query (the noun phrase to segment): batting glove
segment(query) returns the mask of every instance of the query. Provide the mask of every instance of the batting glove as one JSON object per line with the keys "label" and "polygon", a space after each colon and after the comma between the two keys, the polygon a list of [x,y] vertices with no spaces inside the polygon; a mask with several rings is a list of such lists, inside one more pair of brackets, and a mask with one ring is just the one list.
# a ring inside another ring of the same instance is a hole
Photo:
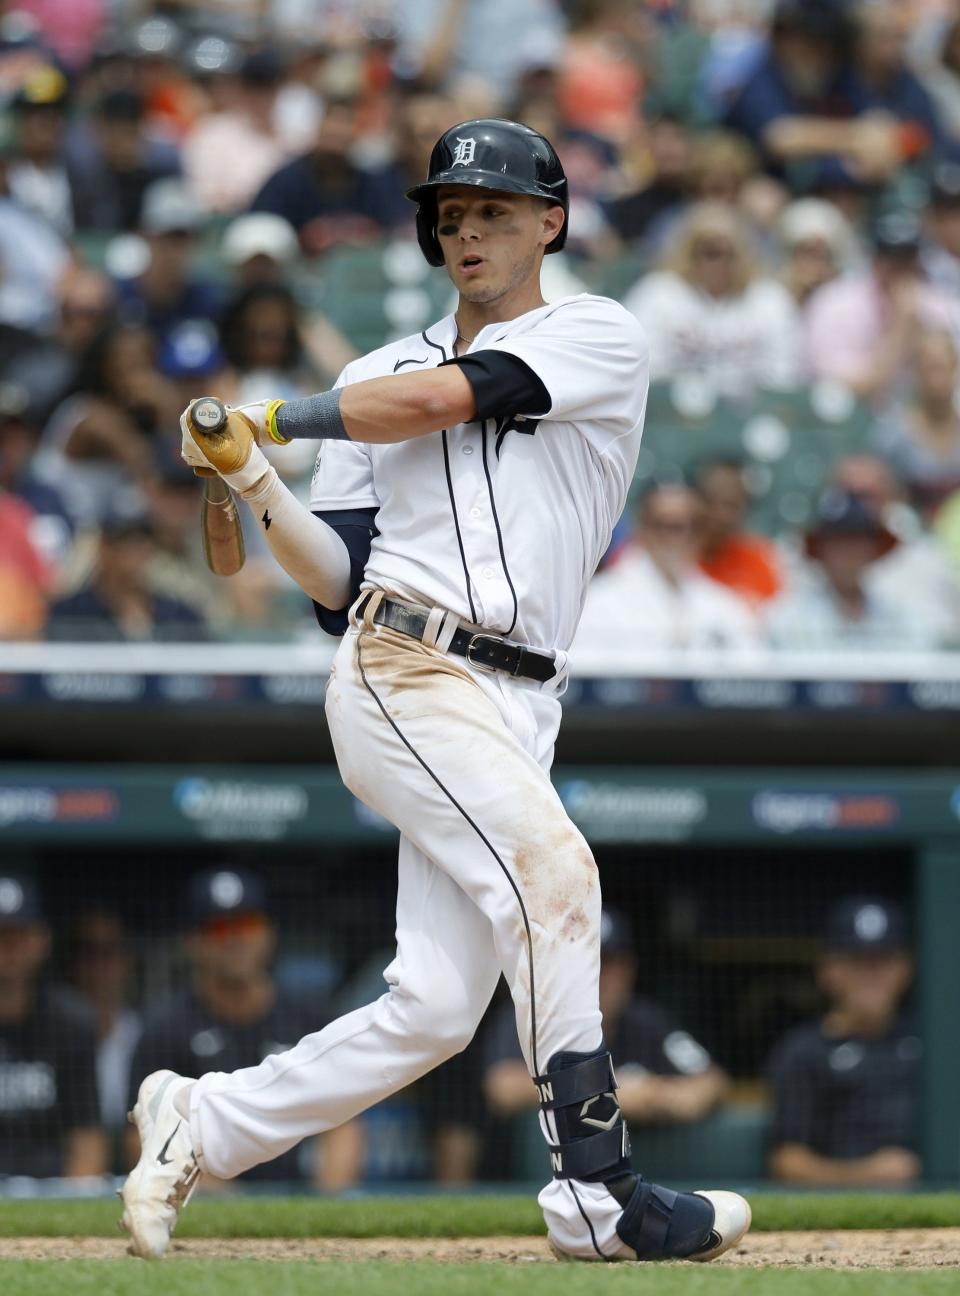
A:
{"label": "batting glove", "polygon": [[[260,420],[250,416],[250,407],[228,408],[228,420],[223,432],[211,434],[195,432],[190,415],[193,403],[181,414],[180,423],[182,436],[181,457],[199,473],[214,471],[233,489],[241,493],[253,486],[269,471],[270,465],[257,443],[261,434]],[[268,407],[272,403],[263,402]]]}

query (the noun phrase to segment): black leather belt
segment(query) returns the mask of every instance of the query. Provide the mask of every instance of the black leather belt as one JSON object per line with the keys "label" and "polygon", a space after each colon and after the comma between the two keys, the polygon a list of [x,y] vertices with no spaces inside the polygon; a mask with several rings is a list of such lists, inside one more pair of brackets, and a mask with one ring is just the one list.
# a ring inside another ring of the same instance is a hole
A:
{"label": "black leather belt", "polygon": [[[456,629],[447,651],[463,657],[480,670],[503,671],[512,676],[547,682],[557,674],[554,655],[537,652],[517,643],[495,635],[461,628]],[[426,630],[428,617],[427,612],[384,597],[374,612],[373,621],[421,641]],[[368,592],[356,607],[355,618],[360,622],[373,594]]]}

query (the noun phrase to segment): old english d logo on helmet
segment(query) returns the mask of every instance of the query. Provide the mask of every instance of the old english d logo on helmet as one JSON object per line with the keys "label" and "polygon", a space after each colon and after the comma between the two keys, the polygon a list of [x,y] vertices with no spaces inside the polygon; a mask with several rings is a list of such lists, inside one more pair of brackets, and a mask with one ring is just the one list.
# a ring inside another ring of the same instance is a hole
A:
{"label": "old english d logo on helmet", "polygon": [[429,264],[441,267],[443,258],[436,230],[437,210],[436,191],[445,184],[465,184],[489,189],[541,197],[556,202],[564,211],[564,225],[545,251],[552,252],[561,250],[566,240],[569,201],[567,181],[554,148],[544,136],[520,123],[498,119],[477,119],[461,123],[445,132],[432,150],[426,182],[407,191],[406,196],[418,204],[417,221],[418,242]]}

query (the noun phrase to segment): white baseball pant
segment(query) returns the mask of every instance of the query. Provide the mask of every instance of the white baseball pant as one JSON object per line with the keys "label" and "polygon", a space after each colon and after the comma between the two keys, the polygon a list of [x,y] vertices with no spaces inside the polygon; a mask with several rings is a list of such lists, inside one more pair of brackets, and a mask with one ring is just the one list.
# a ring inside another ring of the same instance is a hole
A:
{"label": "white baseball pant", "polygon": [[[532,1074],[544,1071],[558,1050],[591,1051],[601,1046],[601,1018],[598,1004],[600,889],[593,854],[565,812],[547,774],[559,721],[559,702],[548,693],[498,673],[479,672],[458,658],[371,622],[376,594],[359,626],[353,625],[344,637],[331,671],[325,708],[341,774],[352,793],[400,829],[396,956],[385,972],[387,993],[255,1067],[202,1076],[189,1097],[191,1131],[200,1166],[215,1177],[229,1178],[281,1154],[306,1137],[331,1129],[420,1077],[470,1043],[502,971],[513,995],[521,1045]],[[554,1235],[594,1250],[572,1196],[555,1181],[540,1195]],[[603,1192],[603,1233],[613,1238],[618,1210]]]}

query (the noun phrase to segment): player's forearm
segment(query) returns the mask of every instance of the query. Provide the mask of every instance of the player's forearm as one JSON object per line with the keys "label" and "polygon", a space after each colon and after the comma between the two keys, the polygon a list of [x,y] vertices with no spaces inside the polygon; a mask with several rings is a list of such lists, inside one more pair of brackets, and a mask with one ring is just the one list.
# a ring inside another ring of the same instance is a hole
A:
{"label": "player's forearm", "polygon": [[829,1186],[845,1186],[860,1185],[876,1182],[870,1157],[856,1158],[839,1158],[824,1156],[803,1144],[783,1144],[773,1149],[770,1159],[770,1169],[776,1179],[789,1183]]}
{"label": "player's forearm", "polygon": [[399,374],[362,381],[338,390],[287,402],[275,412],[276,431],[282,439],[327,437],[345,439],[371,444],[390,444],[420,437],[469,420],[475,414],[475,401],[470,383],[457,366],[447,366],[426,372]]}
{"label": "player's forearm", "polygon": [[825,155],[843,155],[853,148],[855,136],[849,123],[835,119],[797,116],[787,116],[773,120],[764,133],[764,144],[769,152],[785,160]]}
{"label": "player's forearm", "polygon": [[483,1078],[484,1094],[491,1108],[497,1115],[508,1116],[537,1106],[537,1093],[524,1062],[509,1059],[492,1064],[487,1070]]}
{"label": "player's forearm", "polygon": [[336,532],[302,505],[282,482],[272,467],[257,483],[242,493],[242,498],[248,503],[272,553],[279,564],[311,599],[332,610],[344,608],[350,599],[350,560],[346,547]]}

